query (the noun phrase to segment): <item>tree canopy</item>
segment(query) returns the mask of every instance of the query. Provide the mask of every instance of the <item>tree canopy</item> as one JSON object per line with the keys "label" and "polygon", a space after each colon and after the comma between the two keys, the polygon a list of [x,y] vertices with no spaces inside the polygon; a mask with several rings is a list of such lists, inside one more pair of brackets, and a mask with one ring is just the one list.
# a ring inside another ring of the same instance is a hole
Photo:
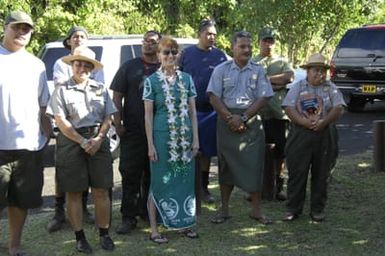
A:
{"label": "tree canopy", "polygon": [[322,52],[328,56],[332,54],[335,45],[347,29],[369,23],[381,23],[385,13],[385,3],[381,0],[244,0],[212,0],[208,1],[188,0],[44,0],[0,0],[0,19],[4,19],[10,10],[23,10],[31,15],[36,24],[33,39],[28,49],[36,53],[44,43],[64,37],[71,26],[76,25],[81,25],[87,28],[91,34],[98,35],[136,34],[145,32],[150,29],[154,29],[163,33],[183,37],[196,37],[196,29],[201,19],[208,17],[213,18],[217,23],[218,37],[217,46],[230,53],[230,38],[235,31],[246,30],[252,33],[256,42],[258,31],[265,26],[270,26],[276,29],[279,35],[278,46],[281,54],[288,57],[295,64],[301,61],[313,52]]}

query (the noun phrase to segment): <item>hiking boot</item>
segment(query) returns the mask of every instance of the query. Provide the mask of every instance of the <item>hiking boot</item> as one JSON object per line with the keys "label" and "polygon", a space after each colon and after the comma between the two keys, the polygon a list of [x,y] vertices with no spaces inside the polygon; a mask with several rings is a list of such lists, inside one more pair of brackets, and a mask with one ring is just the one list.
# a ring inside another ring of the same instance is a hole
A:
{"label": "hiking boot", "polygon": [[94,215],[91,212],[90,213],[86,207],[84,210],[83,208],[83,218],[84,222],[89,224],[93,224],[95,223],[95,219]]}
{"label": "hiking boot", "polygon": [[116,230],[116,233],[119,234],[127,234],[129,233],[136,228],[137,224],[137,220],[134,218],[130,218],[128,219],[124,219],[120,225]]}
{"label": "hiking boot", "polygon": [[310,218],[311,216],[312,221],[316,222],[320,222],[324,221],[325,217],[325,214],[323,212],[317,213],[312,213],[314,212],[310,213]]}
{"label": "hiking boot", "polygon": [[50,233],[55,232],[61,229],[62,229],[63,226],[65,222],[65,214],[64,209],[59,208],[55,208],[55,213],[53,218],[49,222],[47,226],[47,231]]}
{"label": "hiking boot", "polygon": [[86,239],[80,239],[80,240],[76,242],[76,247],[77,251],[83,253],[88,254],[92,254],[92,248]]}
{"label": "hiking boot", "polygon": [[115,245],[113,241],[109,235],[102,235],[104,236],[100,236],[100,244],[102,248],[103,249],[107,251],[113,251],[115,247]]}
{"label": "hiking boot", "polygon": [[215,202],[215,198],[214,197],[208,190],[209,189],[204,189],[203,192],[203,201],[208,204],[211,204]]}

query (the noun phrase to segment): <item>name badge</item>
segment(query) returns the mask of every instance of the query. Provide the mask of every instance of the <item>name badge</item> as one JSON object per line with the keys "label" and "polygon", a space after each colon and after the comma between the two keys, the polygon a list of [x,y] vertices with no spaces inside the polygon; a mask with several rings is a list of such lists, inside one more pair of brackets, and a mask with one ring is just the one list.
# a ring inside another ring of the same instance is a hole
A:
{"label": "name badge", "polygon": [[103,90],[102,88],[99,89],[95,91],[97,92],[95,92],[96,96],[102,96]]}
{"label": "name badge", "polygon": [[243,97],[240,97],[236,99],[236,104],[241,105],[246,105],[251,101],[247,98]]}
{"label": "name badge", "polygon": [[324,92],[328,92],[330,89],[330,87],[328,86],[324,86],[323,89]]}

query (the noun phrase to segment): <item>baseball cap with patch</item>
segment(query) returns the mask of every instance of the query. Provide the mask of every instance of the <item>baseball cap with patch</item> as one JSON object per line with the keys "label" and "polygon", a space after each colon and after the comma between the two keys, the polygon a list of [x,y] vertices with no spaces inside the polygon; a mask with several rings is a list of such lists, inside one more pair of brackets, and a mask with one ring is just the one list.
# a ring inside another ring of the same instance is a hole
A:
{"label": "baseball cap with patch", "polygon": [[12,24],[23,24],[21,23],[27,24],[33,28],[33,22],[30,16],[24,12],[22,11],[12,11],[7,17],[5,20],[5,25]]}
{"label": "baseball cap with patch", "polygon": [[259,40],[262,40],[267,38],[276,39],[277,34],[276,34],[275,30],[269,27],[267,27],[263,28],[259,33],[258,36]]}

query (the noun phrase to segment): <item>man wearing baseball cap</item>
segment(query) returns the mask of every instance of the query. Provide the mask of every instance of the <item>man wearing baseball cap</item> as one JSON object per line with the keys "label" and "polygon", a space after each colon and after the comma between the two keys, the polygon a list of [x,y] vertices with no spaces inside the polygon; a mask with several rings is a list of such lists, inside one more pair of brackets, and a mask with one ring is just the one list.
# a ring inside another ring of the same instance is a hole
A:
{"label": "man wearing baseball cap", "polygon": [[45,67],[42,61],[25,50],[25,46],[29,43],[33,29],[33,22],[29,15],[21,11],[13,11],[6,17],[4,27],[4,36],[0,48],[0,182],[0,210],[7,207],[9,226],[9,255],[15,256],[26,255],[21,250],[21,239],[23,227],[26,219],[28,209],[40,207],[42,200],[41,194],[43,185],[43,150],[50,137],[51,127],[49,120],[44,114],[49,98]]}
{"label": "man wearing baseball cap", "polygon": [[[68,32],[63,42],[64,47],[70,51],[70,55],[72,55],[75,49],[80,46],[86,46],[89,36],[88,32],[85,27],[79,26],[72,26]],[[72,76],[72,71],[71,67],[63,62],[60,57],[54,64],[53,73],[53,78],[55,85],[65,82]],[[90,76],[97,81],[104,83],[104,75],[103,70],[94,70]]]}
{"label": "man wearing baseball cap", "polygon": [[274,54],[274,49],[277,37],[277,33],[273,28],[265,27],[258,34],[259,54],[253,59],[258,63],[262,65],[265,69],[272,86],[274,93],[274,97],[270,99],[261,112],[266,139],[266,143],[275,144],[273,151],[275,181],[276,187],[274,196],[277,200],[282,201],[286,200],[286,196],[283,190],[284,181],[283,177],[284,163],[284,149],[286,142],[286,137],[289,120],[281,107],[282,101],[286,95],[286,85],[292,81],[294,77],[294,72],[292,67],[286,58]]}
{"label": "man wearing baseball cap", "polygon": [[5,21],[5,25],[12,24],[26,24],[33,28],[33,22],[30,16],[24,12],[20,11],[12,11],[7,17]]}

